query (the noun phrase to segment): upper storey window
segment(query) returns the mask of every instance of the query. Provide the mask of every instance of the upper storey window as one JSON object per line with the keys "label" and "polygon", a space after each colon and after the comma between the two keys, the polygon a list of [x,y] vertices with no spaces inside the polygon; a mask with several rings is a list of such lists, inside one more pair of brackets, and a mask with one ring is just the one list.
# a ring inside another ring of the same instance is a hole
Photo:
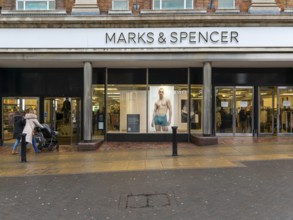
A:
{"label": "upper storey window", "polygon": [[235,0],[219,0],[218,3],[218,8],[221,9],[234,9],[235,7]]}
{"label": "upper storey window", "polygon": [[170,10],[187,9],[192,9],[193,7],[193,0],[153,0],[153,9],[156,10]]}
{"label": "upper storey window", "polygon": [[56,6],[55,5],[55,0],[16,0],[16,10],[55,10]]}
{"label": "upper storey window", "polygon": [[129,9],[129,5],[128,0],[113,0],[112,3],[112,10],[127,10]]}

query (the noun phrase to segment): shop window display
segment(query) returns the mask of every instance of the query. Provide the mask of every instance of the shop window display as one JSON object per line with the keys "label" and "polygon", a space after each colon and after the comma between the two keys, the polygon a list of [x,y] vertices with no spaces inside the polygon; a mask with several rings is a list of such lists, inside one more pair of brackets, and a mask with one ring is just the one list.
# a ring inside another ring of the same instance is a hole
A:
{"label": "shop window display", "polygon": [[[107,125],[108,131],[113,132],[136,132],[145,133],[146,131],[146,86],[144,85],[109,85],[107,92]],[[135,120],[136,126],[133,125],[134,115],[140,115]],[[132,124],[132,126],[128,127],[129,124]],[[137,128],[133,130],[133,126]]]}
{"label": "shop window display", "polygon": [[[188,93],[186,85],[167,85],[157,86],[159,85],[149,86],[148,92],[145,85],[137,85],[133,86],[125,85],[109,85],[107,95],[107,127],[109,132],[121,132],[125,133],[136,132],[143,133],[172,132],[171,126],[178,126],[178,132],[187,132],[188,125],[187,116],[186,116],[188,109]],[[194,119],[199,116],[193,111],[192,116]],[[197,104],[194,105],[198,108]]]}
{"label": "shop window display", "polygon": [[149,106],[148,110],[149,114],[149,132],[166,132],[171,131],[170,127],[174,125],[175,112],[174,111],[174,86],[150,86],[149,91]]}
{"label": "shop window display", "polygon": [[[93,102],[98,103],[96,99],[104,100],[106,104],[106,112],[105,116],[107,133],[172,133],[171,126],[178,126],[177,133],[188,133],[190,128],[197,131],[201,131],[202,86],[192,85],[192,91],[188,90],[188,70],[183,68],[175,69],[154,68],[146,70],[144,69],[109,69],[107,75],[107,84],[105,94],[105,101],[102,97],[102,94],[96,95],[97,91],[94,91]],[[192,82],[201,81],[193,71],[192,77]],[[103,90],[104,85],[94,85],[94,90]],[[96,87],[102,86],[100,89]],[[96,105],[102,105],[101,103]]]}

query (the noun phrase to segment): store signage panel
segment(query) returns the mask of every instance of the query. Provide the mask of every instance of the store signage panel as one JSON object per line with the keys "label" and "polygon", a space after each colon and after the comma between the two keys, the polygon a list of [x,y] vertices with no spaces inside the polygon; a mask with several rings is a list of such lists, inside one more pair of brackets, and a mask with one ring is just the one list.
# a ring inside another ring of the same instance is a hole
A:
{"label": "store signage panel", "polygon": [[284,101],[283,102],[283,106],[286,107],[290,107],[291,106],[291,102],[286,100]]}
{"label": "store signage panel", "polygon": [[199,27],[193,28],[134,28],[76,29],[72,28],[60,29],[51,29],[35,28],[23,29],[19,28],[15,29],[0,29],[0,48],[16,48],[35,49],[39,48],[46,49],[62,49],[64,48],[77,49],[81,48],[86,49],[93,49],[97,48],[102,49],[123,48],[121,49],[142,48],[233,48],[252,48],[269,47],[278,48],[282,47],[287,48],[293,47],[293,27]]}
{"label": "store signage panel", "polygon": [[248,106],[248,102],[246,101],[241,101],[240,103],[240,107],[242,107],[246,108]]}
{"label": "store signage panel", "polygon": [[130,132],[140,132],[140,115],[138,114],[127,114],[127,131]]}
{"label": "store signage panel", "polygon": [[225,108],[228,107],[229,107],[229,105],[228,101],[221,101],[221,107]]}

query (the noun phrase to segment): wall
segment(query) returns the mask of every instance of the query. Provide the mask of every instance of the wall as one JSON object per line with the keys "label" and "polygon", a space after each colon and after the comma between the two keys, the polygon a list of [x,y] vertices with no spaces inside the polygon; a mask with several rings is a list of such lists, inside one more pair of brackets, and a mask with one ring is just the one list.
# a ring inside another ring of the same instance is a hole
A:
{"label": "wall", "polygon": [[[129,10],[131,10],[133,14],[139,14],[139,11],[135,11],[133,8],[133,4],[138,3],[140,7],[140,10],[145,9],[152,9],[152,0],[129,0]],[[57,9],[66,9],[67,13],[70,14],[70,13],[75,1],[73,0],[56,0]],[[112,0],[99,0],[98,2],[97,0],[100,10],[101,14],[108,14],[108,11],[111,10],[112,6]],[[208,7],[210,3],[211,0],[194,0],[194,7],[198,9],[208,9],[208,13],[212,13],[216,10],[209,10]],[[247,12],[251,3],[251,0],[236,0],[235,5],[236,3],[236,8],[239,8],[241,12]],[[8,10],[14,10],[15,8],[15,1],[13,0],[0,0],[0,5],[3,9]],[[293,7],[293,0],[276,0],[276,2],[282,10],[286,7]],[[216,9],[218,4],[218,0],[214,0],[213,5],[214,9]]]}

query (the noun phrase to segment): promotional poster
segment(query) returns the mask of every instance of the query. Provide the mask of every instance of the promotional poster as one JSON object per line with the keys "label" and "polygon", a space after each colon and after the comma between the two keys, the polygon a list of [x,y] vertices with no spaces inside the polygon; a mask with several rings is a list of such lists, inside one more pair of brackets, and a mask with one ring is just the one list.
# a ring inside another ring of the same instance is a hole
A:
{"label": "promotional poster", "polygon": [[171,132],[171,126],[173,125],[174,117],[174,86],[150,86],[149,95],[149,107],[148,105],[149,111],[149,123],[148,128],[149,126],[149,132]]}

